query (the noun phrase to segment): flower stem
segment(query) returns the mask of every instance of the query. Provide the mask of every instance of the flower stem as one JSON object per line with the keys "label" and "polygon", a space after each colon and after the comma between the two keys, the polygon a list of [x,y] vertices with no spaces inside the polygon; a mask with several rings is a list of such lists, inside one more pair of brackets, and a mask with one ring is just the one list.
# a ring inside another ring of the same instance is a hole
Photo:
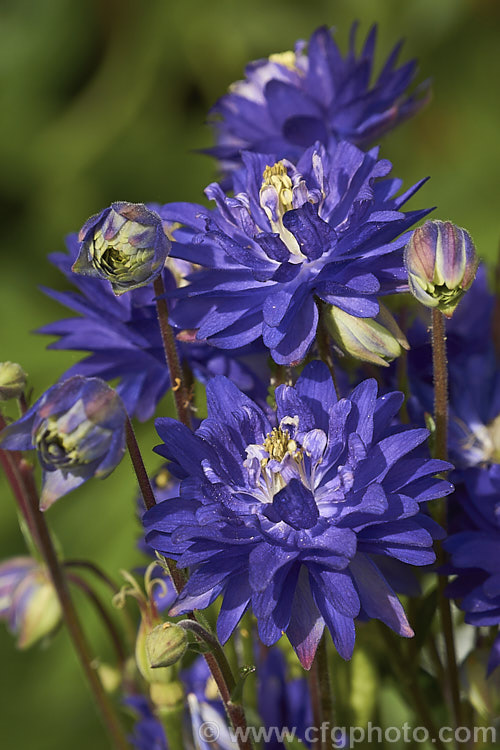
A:
{"label": "flower stem", "polygon": [[[221,645],[215,637],[211,635],[212,641],[212,651],[203,655],[219,690],[229,718],[234,729],[240,729],[244,735],[246,724],[245,716],[242,706],[232,703],[231,695],[236,683],[228,661]],[[155,506],[156,502],[133,428],[128,418],[126,424],[126,435],[128,449],[146,507],[149,509]],[[181,592],[186,582],[183,572],[178,569],[174,561],[163,557],[177,594]],[[198,616],[189,611],[186,616],[193,624],[193,631],[196,625],[204,631],[203,624],[198,624]],[[241,750],[251,750],[252,745],[249,741],[238,738],[238,745]]]}
{"label": "flower stem", "polygon": [[117,660],[120,668],[123,670],[127,656],[122,640],[121,635],[115,624],[100,599],[89,584],[80,576],[74,573],[67,573],[67,580],[83,591],[95,608],[101,619],[108,633],[116,653]]}
{"label": "flower stem", "polygon": [[44,515],[39,509],[39,501],[33,475],[33,469],[22,457],[17,466],[17,474],[15,478],[19,483],[14,490],[17,499],[19,491],[23,493],[23,503],[20,507],[30,529],[34,529],[34,540],[48,569],[61,606],[62,615],[81,665],[86,676],[103,720],[116,750],[128,750],[129,746],[122,728],[115,714],[113,706],[96,672],[93,668],[91,654],[69,591],[67,579],[57,556]]}
{"label": "flower stem", "polygon": [[175,337],[169,321],[168,305],[165,296],[165,289],[162,276],[160,275],[154,280],[154,292],[156,296],[156,303],[158,319],[165,355],[170,376],[171,386],[174,396],[178,418],[182,423],[189,427],[191,426],[190,403],[178,355]]}
{"label": "flower stem", "polygon": [[[118,593],[120,588],[100,567],[91,561],[82,559],[65,559],[63,565],[66,570],[77,569],[84,570],[92,574],[112,591],[114,595]],[[128,642],[133,648],[136,638],[136,625],[125,607],[122,611],[123,616],[122,620]]]}
{"label": "flower stem", "polygon": [[[435,451],[435,458],[447,460],[448,416],[448,376],[446,350],[446,341],[444,317],[438,309],[432,309],[432,345],[434,388]],[[447,583],[447,577],[439,574],[438,579],[439,607],[442,627],[445,642],[448,680],[452,703],[455,723],[457,727],[462,726],[462,712],[460,698],[460,688],[450,601],[445,594],[445,590]],[[442,526],[446,527],[446,505],[441,499],[438,509],[438,520]],[[444,551],[440,543],[437,550],[437,560],[439,565],[444,564]]]}
{"label": "flower stem", "polygon": [[152,508],[156,505],[156,501],[149,479],[131,421],[127,416],[126,425],[126,438],[127,446],[134,470],[145,505],[148,510]]}
{"label": "flower stem", "polygon": [[446,348],[446,341],[444,317],[438,309],[432,309],[432,348],[433,362],[434,396],[435,442],[435,448],[436,458],[447,460],[448,407],[448,378]]}
{"label": "flower stem", "polygon": [[321,359],[327,366],[331,376],[337,397],[339,397],[339,391],[331,349],[330,336],[323,319],[322,309],[320,307],[320,314],[317,333],[317,341],[318,351]]}
{"label": "flower stem", "polygon": [[[326,633],[324,633],[318,646],[311,670],[310,677],[311,697],[313,705],[313,712],[315,725],[320,731],[320,735],[316,741],[316,745],[323,750],[329,750],[331,745],[328,740],[331,730],[334,725],[334,717],[333,700],[330,677],[328,667],[328,657],[326,639]],[[324,728],[328,730],[325,733]]]}

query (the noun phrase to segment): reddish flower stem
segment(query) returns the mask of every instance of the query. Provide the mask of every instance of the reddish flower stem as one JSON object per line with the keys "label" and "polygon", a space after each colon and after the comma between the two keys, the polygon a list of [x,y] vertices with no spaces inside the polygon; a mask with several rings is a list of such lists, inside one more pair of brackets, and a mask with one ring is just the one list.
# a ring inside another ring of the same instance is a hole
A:
{"label": "reddish flower stem", "polygon": [[[446,337],[444,317],[438,309],[432,309],[432,343],[434,390],[435,450],[435,457],[442,460],[447,460],[448,418],[448,375],[446,351]],[[459,679],[450,602],[444,593],[448,580],[446,576],[438,575],[439,608],[446,650],[447,673],[455,724],[456,728],[462,726],[462,710],[460,698],[460,684]],[[446,504],[441,500],[438,507],[438,520],[442,526],[446,528]],[[444,551],[440,543],[437,549],[437,560],[439,565],[444,564]]]}
{"label": "reddish flower stem", "polygon": [[171,326],[169,322],[169,314],[167,301],[165,297],[165,289],[162,276],[160,274],[154,281],[154,292],[156,296],[156,303],[158,319],[167,365],[169,370],[171,385],[175,401],[178,418],[182,423],[189,427],[191,426],[190,401],[184,380],[184,376],[180,364],[175,337]]}

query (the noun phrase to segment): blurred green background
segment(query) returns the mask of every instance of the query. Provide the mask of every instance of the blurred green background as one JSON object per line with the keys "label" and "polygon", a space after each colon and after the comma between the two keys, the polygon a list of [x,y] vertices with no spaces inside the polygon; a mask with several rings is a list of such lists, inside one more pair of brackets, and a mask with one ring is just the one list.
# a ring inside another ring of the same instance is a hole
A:
{"label": "blurred green background", "polygon": [[[255,0],[245,3],[234,0],[142,0],[3,0],[0,6],[0,99],[2,118],[0,145],[0,209],[2,213],[2,264],[0,306],[1,343],[0,360],[20,361],[28,372],[37,396],[76,359],[76,354],[45,352],[46,340],[30,333],[39,326],[66,314],[38,290],[39,283],[62,288],[61,280],[45,259],[48,252],[62,249],[64,234],[79,228],[88,216],[114,200],[145,201],[202,200],[202,188],[216,176],[213,162],[195,151],[211,144],[211,132],[203,123],[209,107],[242,72],[247,61],[291,48],[297,38],[307,38],[319,24],[337,26],[337,38],[345,50],[350,23],[359,18],[363,37],[375,20],[379,23],[378,62],[382,61],[398,38],[406,37],[402,58],[419,57],[421,80],[432,76],[434,96],[429,108],[384,140],[382,150],[407,185],[428,174],[432,178],[412,205],[438,205],[436,217],[452,220],[470,230],[482,258],[495,259],[500,232],[499,195],[499,87],[500,3],[496,0]],[[15,750],[103,749],[108,747],[65,633],[59,633],[49,648],[16,653],[12,637],[0,626],[2,749]],[[119,569],[139,564],[140,556],[135,552],[134,483],[126,461],[106,483],[90,482],[50,510],[50,521],[68,555],[96,559],[117,578]],[[1,482],[0,529],[1,557],[25,553],[9,488]],[[109,652],[106,637],[85,603],[80,601],[97,654],[105,659]],[[150,468],[158,464],[149,454],[155,440],[151,427],[139,432]]]}

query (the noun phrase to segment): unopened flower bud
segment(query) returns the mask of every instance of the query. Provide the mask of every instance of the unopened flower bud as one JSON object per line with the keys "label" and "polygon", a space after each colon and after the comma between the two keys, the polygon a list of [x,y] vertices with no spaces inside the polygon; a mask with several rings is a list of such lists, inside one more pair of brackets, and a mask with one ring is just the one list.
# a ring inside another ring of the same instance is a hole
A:
{"label": "unopened flower bud", "polygon": [[162,271],[170,247],[170,243],[164,231],[162,221],[159,215],[142,204],[136,204],[125,202],[115,202],[110,207],[90,218],[84,225],[79,234],[81,245],[79,255],[72,268],[75,273],[107,280],[111,283],[113,291],[118,295],[135,288],[146,285],[155,279]]}
{"label": "unopened flower bud", "polygon": [[157,626],[147,635],[146,642],[146,649],[150,664],[153,669],[161,667],[167,667],[172,665],[179,661],[184,655],[186,651],[188,643],[187,633],[184,629],[173,623],[166,622]]}
{"label": "unopened flower bud", "polygon": [[405,263],[408,273],[408,280],[411,293],[425,306],[438,309],[447,317],[451,317],[462,296],[471,285],[475,277],[478,265],[478,260],[474,244],[468,232],[452,223],[435,220],[429,221],[414,231],[405,251]]}
{"label": "unopened flower bud", "polygon": [[10,450],[25,450],[36,449],[43,471],[43,485],[40,500],[40,509],[45,510],[56,500],[92,477],[106,478],[119,462],[125,453],[125,429],[126,413],[120,398],[112,388],[100,379],[75,376],[50,388],[23,417],[7,427],[0,434],[0,448]]}
{"label": "unopened flower bud", "polygon": [[19,364],[10,362],[0,363],[0,402],[20,397],[25,389],[27,378],[26,374]]}
{"label": "unopened flower bud", "polygon": [[28,557],[15,557],[0,564],[0,618],[5,619],[11,631],[18,636],[17,644],[20,649],[25,649],[52,633],[61,622],[61,610],[58,598],[47,570],[32,558]]}
{"label": "unopened flower bud", "polygon": [[325,319],[328,330],[335,341],[344,351],[357,359],[378,365],[385,366],[400,355],[403,349],[409,349],[408,342],[391,314],[386,307],[380,304],[380,310],[376,318],[364,318],[356,317],[334,306],[328,308]]}
{"label": "unopened flower bud", "polygon": [[150,616],[143,616],[140,623],[137,634],[135,648],[135,658],[138,669],[142,676],[149,684],[158,683],[168,683],[174,679],[174,670],[169,667],[152,667],[147,648],[148,637],[151,631],[161,624],[157,616],[152,620]]}

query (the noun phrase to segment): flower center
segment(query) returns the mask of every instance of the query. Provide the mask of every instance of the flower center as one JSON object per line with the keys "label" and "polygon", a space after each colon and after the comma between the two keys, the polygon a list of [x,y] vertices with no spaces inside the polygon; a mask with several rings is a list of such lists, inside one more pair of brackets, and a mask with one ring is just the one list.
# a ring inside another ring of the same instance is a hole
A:
{"label": "flower center", "polygon": [[68,434],[61,431],[57,417],[50,417],[44,421],[36,435],[36,445],[46,464],[61,468],[65,466],[71,466],[86,463],[90,460],[80,454],[78,447],[85,438],[92,426],[91,422],[82,422],[75,430]]}
{"label": "flower center", "polygon": [[260,204],[268,218],[273,232],[277,233],[292,255],[301,260],[305,258],[294,235],[283,225],[283,218],[286,212],[295,208],[294,203],[294,186],[283,161],[280,161],[271,166],[266,166],[263,175],[263,180],[259,194]]}
{"label": "flower center", "polygon": [[487,425],[476,426],[462,447],[467,451],[471,451],[476,463],[489,463],[500,464],[500,414]]}
{"label": "flower center", "polygon": [[289,432],[280,428],[273,428],[271,432],[267,434],[266,438],[263,444],[263,448],[268,454],[269,458],[262,459],[261,464],[264,468],[268,464],[269,460],[273,459],[279,462],[283,461],[286,455],[289,455],[296,460],[300,460],[302,453],[298,447],[296,441],[290,438]]}
{"label": "flower center", "polygon": [[279,53],[274,53],[269,56],[269,62],[276,63],[285,67],[291,71],[298,73],[300,72],[297,66],[297,58],[295,52],[290,50]]}

